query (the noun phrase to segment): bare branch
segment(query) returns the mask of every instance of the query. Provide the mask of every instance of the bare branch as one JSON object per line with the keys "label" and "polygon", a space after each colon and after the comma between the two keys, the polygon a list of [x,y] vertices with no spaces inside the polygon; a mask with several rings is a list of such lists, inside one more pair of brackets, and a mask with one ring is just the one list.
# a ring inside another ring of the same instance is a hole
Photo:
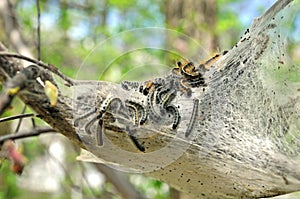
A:
{"label": "bare branch", "polygon": [[31,62],[40,66],[52,72],[60,77],[68,83],[67,85],[72,86],[74,83],[72,79],[66,76],[58,70],[58,68],[51,64],[45,64],[44,62],[28,57],[17,53],[7,52],[0,52],[0,56],[12,57],[25,60]]}
{"label": "bare branch", "polygon": [[[52,126],[59,132],[63,134],[83,148],[85,148],[76,134],[72,122],[72,116],[73,114],[71,106],[71,101],[64,96],[59,96],[59,101],[55,107],[51,107],[51,106],[44,93],[44,91],[40,84],[36,81],[33,81],[29,89],[29,92],[27,88],[25,92],[20,92],[18,95],[23,101],[40,115],[42,119]],[[7,56],[0,56],[0,79],[2,82],[6,82],[18,72],[22,67],[15,59],[11,59],[15,56],[13,54],[11,57]],[[43,73],[44,79],[52,80],[53,79],[51,74]],[[7,48],[0,42],[0,51],[7,52]],[[36,60],[29,60],[35,62],[39,62]]]}
{"label": "bare branch", "polygon": [[40,4],[39,0],[36,0],[37,14],[37,39],[38,43],[37,44],[37,59],[40,60],[41,60],[41,40],[40,31],[41,27],[39,26],[41,26],[40,19]]}
{"label": "bare branch", "polygon": [[116,188],[122,197],[122,198],[139,199],[145,199],[145,197],[144,197],[138,192],[136,190],[132,185],[126,178],[123,174],[116,171],[103,164],[94,164],[98,170],[106,176],[107,180],[113,184]]}
{"label": "bare branch", "polygon": [[33,117],[36,115],[32,113],[27,113],[29,114],[21,114],[8,117],[2,118],[0,118],[0,123],[3,122],[9,121],[22,118]]}
{"label": "bare branch", "polygon": [[[17,126],[14,132],[14,133],[18,133],[20,128],[22,124],[23,118],[21,117],[18,122]],[[24,114],[27,108],[26,104],[23,108],[22,112],[20,113],[23,114]],[[31,118],[33,123],[34,124],[34,120],[35,119]],[[35,124],[34,126],[33,124],[33,128],[35,128]],[[0,99],[1,101],[1,97]]]}
{"label": "bare branch", "polygon": [[51,133],[55,133],[57,132],[53,129],[48,127],[44,127],[42,128],[36,128],[31,130],[33,131],[25,132],[21,132],[17,134],[11,134],[3,136],[0,137],[0,145],[1,145],[7,140],[14,140],[37,136],[41,134]]}

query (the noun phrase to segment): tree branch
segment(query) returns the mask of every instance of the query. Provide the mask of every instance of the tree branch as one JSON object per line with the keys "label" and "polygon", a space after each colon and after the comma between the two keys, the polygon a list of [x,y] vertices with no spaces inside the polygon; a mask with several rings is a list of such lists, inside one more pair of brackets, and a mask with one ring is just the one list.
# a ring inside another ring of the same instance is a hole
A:
{"label": "tree branch", "polygon": [[0,123],[3,122],[9,121],[22,118],[30,117],[34,117],[36,115],[32,113],[27,113],[29,114],[21,114],[8,117],[2,118],[0,119]]}
{"label": "tree branch", "polygon": [[[176,114],[175,108],[179,106],[179,117],[180,121],[177,128],[170,128],[164,121],[149,117],[147,122],[140,124],[134,123],[132,115],[142,112],[141,110],[129,112],[115,104],[111,107],[117,107],[116,111],[101,112],[109,103],[117,103],[118,99],[112,102],[108,96],[120,98],[121,103],[126,104],[129,100],[133,100],[150,110],[152,100],[139,91],[129,90],[124,90],[120,85],[106,82],[90,81],[74,81],[74,86],[68,89],[73,92],[74,96],[66,96],[60,93],[55,108],[50,105],[38,84],[20,91],[19,97],[57,131],[66,136],[75,143],[93,153],[89,160],[105,163],[114,167],[141,172],[164,181],[178,189],[188,193],[195,198],[207,198],[214,197],[225,198],[244,197],[253,198],[279,195],[299,190],[300,184],[300,170],[298,164],[292,157],[298,155],[297,144],[286,141],[284,136],[277,136],[281,132],[288,133],[281,127],[292,125],[287,122],[295,119],[290,109],[278,104],[272,92],[264,87],[264,83],[260,76],[262,72],[261,60],[270,49],[270,32],[276,28],[276,22],[271,20],[287,5],[284,1],[279,1],[250,28],[236,46],[232,49],[209,69],[199,67],[195,69],[188,68],[193,75],[194,70],[203,70],[206,87],[193,87],[191,96],[181,95],[176,95],[173,108],[166,109]],[[0,57],[0,81],[5,82],[15,76],[20,67],[12,57],[4,56],[5,52]],[[91,125],[91,115],[82,116],[88,111],[92,114],[94,109],[98,112],[98,128]],[[90,134],[85,131],[90,125],[92,132],[104,132],[104,146],[99,145],[99,137],[100,133]],[[138,151],[135,141],[143,144],[145,152]],[[74,128],[74,118],[81,118],[78,126]],[[168,104],[168,98],[161,104]],[[163,81],[168,81],[167,77],[162,77]],[[199,105],[194,103],[199,100]],[[7,51],[2,47],[1,51]]]}
{"label": "tree branch", "polygon": [[[80,146],[84,148],[83,144],[81,143],[79,138],[76,134],[72,122],[72,116],[73,114],[71,106],[71,101],[69,98],[60,95],[58,104],[54,107],[51,106],[45,95],[42,86],[36,81],[32,83],[30,88],[25,91],[20,92],[18,95],[25,103],[38,113],[40,113],[41,118],[49,124],[53,126],[56,131],[63,134],[76,143]],[[16,60],[11,58],[8,56],[0,56],[0,79],[2,82],[6,82],[10,79],[22,68]],[[42,78],[52,80],[52,74],[48,74],[40,71],[40,72],[45,76]],[[7,52],[6,47],[0,43],[0,52]]]}
{"label": "tree branch", "polygon": [[[10,43],[16,51],[22,54],[11,53],[5,54],[15,58],[24,59],[32,63],[35,63],[40,66],[51,71],[59,76],[66,81],[68,85],[73,85],[73,80],[67,77],[59,71],[54,66],[49,64],[45,64],[40,61],[41,57],[40,52],[40,15],[39,0],[36,1],[37,5],[38,23],[37,31],[38,41],[37,47],[38,56],[38,60],[33,59],[32,55],[26,46],[21,34],[19,30],[15,14],[11,4],[10,5],[9,0],[5,0],[0,4],[0,9],[3,13],[4,23],[6,26],[5,30],[9,36]],[[113,176],[117,177],[117,181],[112,180],[111,183],[116,183],[115,186],[123,196],[126,196],[126,198],[141,198],[141,197],[130,183],[128,185],[128,180],[127,180],[121,176],[118,176],[117,172],[113,172],[112,169],[107,168],[101,171],[108,177]],[[0,146],[5,140],[10,139],[18,139],[27,137],[36,136],[42,133],[53,132],[55,131],[51,128],[47,129],[35,128],[35,126],[33,132],[24,133],[12,135],[5,136],[0,138]],[[21,114],[13,116],[0,119],[0,123],[1,122],[22,118],[28,117],[32,117],[36,114]],[[6,96],[3,103],[3,98],[0,97],[0,105],[7,104],[0,109],[4,111],[7,106],[11,103],[13,97]],[[10,80],[11,88],[15,88],[21,85],[17,85]],[[25,84],[28,80],[26,77],[22,82],[18,81],[19,84]],[[21,123],[21,119],[18,124],[16,132],[17,132]],[[6,91],[9,86],[6,86]],[[14,78],[16,79],[16,75]],[[11,36],[14,35],[14,37]]]}
{"label": "tree branch", "polygon": [[72,86],[74,83],[72,79],[66,76],[58,70],[58,68],[51,64],[46,64],[41,61],[16,53],[8,52],[0,52],[0,56],[12,57],[28,61],[29,62],[33,63],[46,69],[57,75],[67,82],[66,86]]}
{"label": "tree branch", "polygon": [[122,173],[117,172],[103,164],[94,164],[97,169],[102,173],[104,174],[108,181],[112,183],[116,188],[122,197],[122,198],[139,199],[146,199],[138,192],[137,192],[128,180]]}
{"label": "tree branch", "polygon": [[25,138],[39,136],[37,135],[48,133],[55,133],[57,132],[53,129],[48,127],[44,127],[42,128],[37,128],[30,130],[32,131],[26,132],[21,132],[17,134],[10,134],[3,136],[0,137],[0,147],[5,141],[10,140],[14,140],[21,139]]}

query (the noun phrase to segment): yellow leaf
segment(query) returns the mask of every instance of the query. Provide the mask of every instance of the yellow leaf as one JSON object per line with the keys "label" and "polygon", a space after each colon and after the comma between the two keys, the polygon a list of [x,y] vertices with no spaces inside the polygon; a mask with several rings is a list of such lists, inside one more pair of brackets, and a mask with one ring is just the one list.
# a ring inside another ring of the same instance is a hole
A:
{"label": "yellow leaf", "polygon": [[47,80],[46,79],[45,84],[44,91],[50,102],[51,106],[56,106],[58,97],[58,90],[56,86],[49,81]]}

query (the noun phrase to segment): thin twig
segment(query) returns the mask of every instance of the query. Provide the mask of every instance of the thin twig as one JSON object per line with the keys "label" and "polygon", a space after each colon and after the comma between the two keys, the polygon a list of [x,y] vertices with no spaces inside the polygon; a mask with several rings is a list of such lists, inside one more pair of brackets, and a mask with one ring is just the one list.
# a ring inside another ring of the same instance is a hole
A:
{"label": "thin twig", "polygon": [[14,140],[21,139],[25,138],[39,136],[37,135],[48,133],[55,133],[57,132],[53,129],[48,127],[43,128],[39,127],[41,128],[36,128],[29,132],[20,133],[16,134],[11,134],[5,135],[0,137],[0,145],[1,145],[7,140]]}
{"label": "thin twig", "polygon": [[41,49],[40,46],[41,42],[40,35],[40,7],[39,0],[36,0],[37,12],[37,59],[40,60],[41,60],[41,51],[40,53]]}
{"label": "thin twig", "polygon": [[21,114],[8,117],[2,118],[0,119],[0,123],[3,122],[4,122],[17,119],[22,118],[33,117],[36,115],[32,113],[27,113],[29,114]]}
{"label": "thin twig", "polygon": [[72,86],[74,85],[74,81],[70,78],[66,76],[58,70],[58,68],[51,64],[47,64],[41,61],[31,58],[28,57],[17,53],[7,52],[0,52],[0,56],[4,56],[17,58],[25,60],[31,62],[44,68],[52,72],[60,77],[68,83],[67,86]]}
{"label": "thin twig", "polygon": [[32,123],[32,127],[35,128],[36,128],[36,124],[34,118],[32,117],[31,119]]}
{"label": "thin twig", "polygon": [[37,43],[38,41],[37,46],[37,56],[38,60],[41,60],[41,15],[40,4],[40,0],[36,0],[37,16],[38,14],[37,19],[38,24],[37,31],[37,38],[38,36],[37,41],[38,39]]}
{"label": "thin twig", "polygon": [[[19,130],[22,123],[23,117],[19,117],[21,118],[19,120],[17,126],[14,133],[18,133]],[[25,105],[23,108],[22,112],[21,113],[23,116],[26,110],[27,106]]]}
{"label": "thin twig", "polygon": [[141,199],[145,199],[146,197],[142,195],[139,191],[137,191],[134,187],[127,179],[125,175],[121,172],[116,171],[109,167],[104,164],[94,164],[96,163],[92,164],[98,169],[98,171],[105,175],[107,181],[113,184],[119,193],[122,197],[122,198]]}

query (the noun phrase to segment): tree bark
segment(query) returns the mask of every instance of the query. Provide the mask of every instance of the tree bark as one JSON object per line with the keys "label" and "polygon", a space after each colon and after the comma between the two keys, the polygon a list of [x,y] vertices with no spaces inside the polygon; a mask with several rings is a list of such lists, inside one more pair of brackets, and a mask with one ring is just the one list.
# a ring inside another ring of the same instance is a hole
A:
{"label": "tree bark", "polygon": [[208,54],[218,51],[218,46],[217,37],[215,33],[216,21],[216,4],[215,0],[203,0],[199,1],[189,0],[185,1],[175,0],[168,0],[165,5],[166,23],[170,28],[175,29],[179,29],[185,34],[199,42],[202,48],[199,54]]}
{"label": "tree bark", "polygon": [[[235,47],[231,50],[203,74],[208,87],[193,88],[192,97],[177,94],[174,101],[178,107],[181,120],[176,131],[171,129],[163,123],[149,123],[139,126],[129,124],[130,128],[118,120],[125,120],[114,113],[110,113],[117,118],[117,122],[105,123],[104,146],[98,146],[94,134],[89,134],[85,132],[82,126],[74,127],[74,119],[92,109],[109,96],[119,96],[124,103],[126,99],[133,99],[143,104],[147,101],[146,97],[138,91],[126,91],[118,84],[96,81],[74,81],[74,86],[68,87],[59,86],[60,91],[57,105],[52,108],[46,97],[40,84],[36,83],[20,92],[18,96],[56,130],[66,136],[77,145],[93,153],[80,158],[89,161],[103,162],[113,167],[130,171],[141,172],[166,182],[172,186],[189,194],[194,198],[253,198],[273,196],[300,190],[300,169],[294,157],[298,157],[297,143],[292,142],[285,148],[277,138],[272,132],[277,133],[286,123],[288,119],[295,119],[294,105],[286,106],[280,105],[274,98],[273,93],[264,86],[264,81],[260,77],[262,68],[259,61],[270,52],[269,45],[274,41],[270,41],[270,35],[276,28],[277,24],[273,19],[290,1],[277,1],[266,13],[256,20]],[[4,83],[15,76],[20,67],[16,60],[2,55],[0,59],[0,80]],[[132,141],[131,132],[137,137],[138,142],[143,144],[146,152],[141,152]],[[43,72],[43,79],[51,78],[50,74]],[[2,44],[0,51],[8,51]],[[85,123],[89,119],[84,119],[80,122]],[[266,130],[271,129],[271,134]],[[299,101],[297,97],[296,106]],[[199,101],[198,106],[194,104]]]}

